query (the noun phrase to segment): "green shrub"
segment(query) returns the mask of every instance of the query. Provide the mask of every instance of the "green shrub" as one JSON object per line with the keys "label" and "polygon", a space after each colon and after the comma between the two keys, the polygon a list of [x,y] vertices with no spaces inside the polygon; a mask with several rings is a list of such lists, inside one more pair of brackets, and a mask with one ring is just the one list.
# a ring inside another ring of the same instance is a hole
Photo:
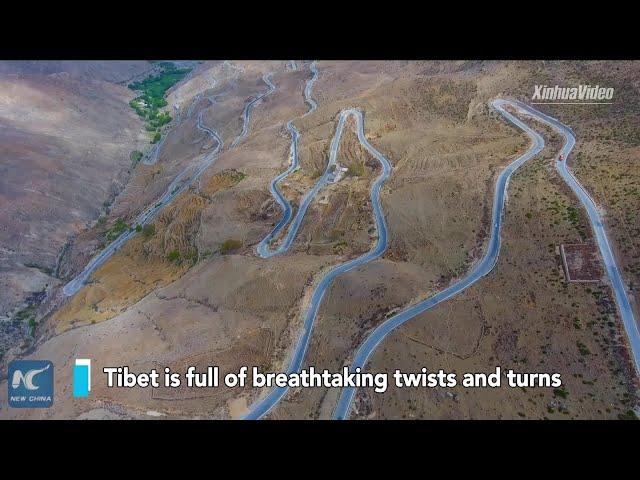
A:
{"label": "green shrub", "polygon": [[146,130],[153,133],[151,143],[157,143],[160,139],[159,129],[170,122],[172,118],[168,112],[161,112],[158,110],[168,105],[164,97],[167,90],[180,81],[191,69],[177,69],[174,64],[170,62],[160,62],[156,64],[163,70],[158,74],[150,76],[140,81],[129,84],[129,88],[141,92],[140,96],[131,101],[130,105],[140,117],[147,121]]}
{"label": "green shrub", "polygon": [[143,155],[143,153],[137,150],[135,150],[131,152],[130,157],[132,162],[134,166],[142,159]]}
{"label": "green shrub", "polygon": [[618,414],[618,419],[621,420],[638,420],[638,416],[636,414],[633,410],[628,410],[628,411],[624,413]]}
{"label": "green shrub", "polygon": [[106,238],[108,241],[112,241],[119,237],[125,230],[129,228],[129,227],[126,223],[122,218],[118,218],[115,223],[113,227],[106,232]]}
{"label": "green shrub", "polygon": [[233,239],[228,239],[223,242],[219,248],[219,252],[222,254],[225,254],[238,249],[242,247],[243,243],[241,240]]}
{"label": "green shrub", "polygon": [[184,256],[184,260],[194,266],[198,259],[198,253],[197,249],[190,249]]}
{"label": "green shrub", "polygon": [[172,250],[167,256],[167,260],[168,260],[177,264],[179,264],[181,260],[181,256],[179,251],[177,250]]}
{"label": "green shrub", "polygon": [[30,329],[30,334],[33,338],[35,335],[35,331],[37,323],[35,319],[35,317],[31,317],[28,322],[28,325]]}
{"label": "green shrub", "polygon": [[592,354],[591,353],[587,346],[581,342],[578,341],[577,344],[578,349],[580,354],[584,356],[588,355]]}
{"label": "green shrub", "polygon": [[169,123],[172,119],[171,115],[167,112],[161,112],[157,114],[150,120],[150,124],[156,128],[159,128]]}
{"label": "green shrub", "polygon": [[357,163],[349,166],[347,170],[346,175],[350,177],[355,176],[363,176],[365,173],[365,168],[363,164]]}
{"label": "green shrub", "polygon": [[553,391],[554,396],[564,398],[562,399],[566,399],[568,395],[568,392],[562,388],[555,388]]}
{"label": "green shrub", "polygon": [[156,230],[154,224],[147,224],[142,227],[142,233],[145,238],[149,238],[155,235]]}
{"label": "green shrub", "polygon": [[30,323],[32,319],[35,319],[36,312],[36,308],[34,305],[30,305],[21,310],[16,313],[15,318],[21,321],[25,321],[29,323]]}

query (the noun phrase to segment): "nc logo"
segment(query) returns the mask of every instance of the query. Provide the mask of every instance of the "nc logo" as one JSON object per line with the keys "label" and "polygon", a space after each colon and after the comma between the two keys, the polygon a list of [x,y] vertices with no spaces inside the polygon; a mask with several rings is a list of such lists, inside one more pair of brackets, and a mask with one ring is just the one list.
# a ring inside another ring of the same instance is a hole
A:
{"label": "nc logo", "polygon": [[47,364],[44,368],[38,369],[32,369],[27,371],[26,374],[21,370],[15,370],[13,374],[12,384],[12,388],[15,389],[19,388],[21,382],[27,390],[36,390],[40,387],[34,383],[34,377],[50,368],[50,364]]}
{"label": "nc logo", "polygon": [[18,360],[10,362],[8,372],[8,392],[9,406],[16,408],[45,408],[50,407],[53,403],[53,391],[54,369],[52,362],[44,360]]}

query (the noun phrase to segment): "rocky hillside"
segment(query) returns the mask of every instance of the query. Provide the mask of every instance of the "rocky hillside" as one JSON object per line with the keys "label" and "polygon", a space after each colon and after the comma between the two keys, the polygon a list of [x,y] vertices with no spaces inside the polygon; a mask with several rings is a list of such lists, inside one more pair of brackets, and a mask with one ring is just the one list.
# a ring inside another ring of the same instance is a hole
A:
{"label": "rocky hillside", "polygon": [[25,301],[36,297],[57,281],[56,276],[57,260],[68,239],[93,223],[126,182],[132,166],[131,152],[144,146],[143,125],[128,104],[134,93],[121,83],[150,69],[150,62],[28,62],[8,61],[0,63],[0,206],[0,319],[4,319],[1,330],[17,311],[28,306]]}

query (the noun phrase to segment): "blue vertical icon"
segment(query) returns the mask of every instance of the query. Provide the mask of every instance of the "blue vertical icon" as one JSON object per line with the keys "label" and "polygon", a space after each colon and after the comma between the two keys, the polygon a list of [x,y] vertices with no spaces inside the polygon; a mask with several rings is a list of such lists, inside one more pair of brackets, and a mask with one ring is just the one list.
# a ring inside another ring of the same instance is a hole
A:
{"label": "blue vertical icon", "polygon": [[88,397],[91,387],[91,359],[76,359],[73,372],[73,397]]}

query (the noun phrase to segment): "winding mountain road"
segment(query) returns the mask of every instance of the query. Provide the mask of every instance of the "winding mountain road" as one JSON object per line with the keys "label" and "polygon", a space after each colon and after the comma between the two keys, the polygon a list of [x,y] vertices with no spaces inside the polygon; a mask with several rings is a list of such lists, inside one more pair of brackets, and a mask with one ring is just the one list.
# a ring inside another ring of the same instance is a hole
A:
{"label": "winding mountain road", "polygon": [[[274,178],[270,184],[270,192],[281,207],[284,215],[272,230],[258,245],[256,251],[261,258],[269,258],[288,251],[302,223],[305,214],[311,202],[320,189],[329,182],[331,177],[330,164],[328,164],[323,175],[303,198],[294,220],[279,247],[271,250],[271,243],[291,219],[293,211],[290,203],[284,196],[278,187],[279,183],[298,168],[299,164],[298,150],[299,132],[293,124],[293,119],[286,124],[291,136],[290,159],[291,159],[289,168]],[[309,109],[303,116],[307,116],[317,108],[317,104],[311,96],[312,88],[319,75],[314,61],[310,66],[313,76],[307,82],[304,89],[305,102],[309,105]]]}
{"label": "winding mountain road", "polygon": [[291,159],[290,165],[287,170],[276,176],[270,183],[270,191],[273,196],[281,207],[283,214],[281,219],[272,230],[258,245],[256,250],[259,256],[263,258],[269,258],[284,252],[289,248],[297,232],[297,228],[290,228],[288,233],[284,240],[278,248],[274,250],[270,250],[270,245],[273,240],[279,233],[289,222],[292,216],[292,208],[290,203],[284,196],[278,187],[278,184],[291,173],[297,169],[299,165],[298,152],[298,144],[299,132],[290,120],[286,125],[291,135],[292,139],[289,155]]}
{"label": "winding mountain road", "polygon": [[[372,185],[370,194],[378,236],[375,247],[366,254],[334,267],[326,273],[314,289],[310,302],[304,317],[303,330],[294,350],[286,373],[292,373],[297,372],[301,369],[315,321],[322,299],[336,277],[365,264],[381,256],[387,246],[387,229],[385,219],[380,203],[380,189],[391,173],[391,166],[388,160],[367,141],[364,132],[364,119],[361,111],[353,109],[341,111],[335,135],[331,143],[329,161],[323,179],[330,173],[330,166],[335,165],[338,149],[346,120],[350,115],[356,119],[358,141],[379,161],[383,170]],[[279,387],[273,389],[265,396],[250,406],[249,412],[243,419],[259,419],[269,412],[283,397],[289,388]],[[318,182],[316,186],[322,183]]]}
{"label": "winding mountain road", "polygon": [[312,90],[314,85],[318,78],[317,61],[313,61],[310,66],[310,69],[312,73],[312,79],[308,80],[305,86],[304,93],[305,102],[309,105],[309,109],[304,116],[308,115],[316,110],[317,104],[312,97]]}
{"label": "winding mountain road", "polygon": [[[475,265],[469,274],[449,287],[401,312],[391,317],[378,326],[367,338],[357,351],[350,367],[351,372],[358,368],[363,369],[371,355],[380,343],[395,329],[409,320],[461,292],[489,273],[494,268],[499,256],[501,239],[500,234],[507,187],[510,177],[520,166],[544,149],[544,140],[540,135],[516,117],[505,110],[506,101],[500,99],[492,101],[491,106],[509,121],[524,131],[533,142],[527,151],[507,166],[501,173],[496,182],[493,206],[491,234],[487,250],[480,262]],[[346,419],[356,392],[356,388],[343,388],[334,415],[335,419]]]}
{"label": "winding mountain road", "polygon": [[244,140],[248,134],[249,130],[250,116],[253,109],[261,100],[273,92],[276,88],[271,79],[273,73],[267,73],[263,76],[263,80],[269,88],[266,92],[260,94],[251,100],[246,104],[242,115],[243,123],[242,129],[240,134],[234,141],[231,146],[234,147]]}
{"label": "winding mountain road", "polygon": [[[556,161],[556,168],[575,193],[586,208],[608,272],[631,345],[636,366],[638,370],[638,353],[640,345],[640,337],[619,271],[607,240],[606,234],[595,203],[569,170],[566,161],[575,143],[575,138],[570,129],[556,120],[522,103],[501,99],[491,101],[492,107],[510,122],[525,132],[532,139],[532,145],[526,153],[507,166],[496,182],[491,236],[488,249],[483,258],[466,277],[453,285],[429,298],[391,317],[376,328],[359,348],[350,367],[351,371],[359,367],[363,369],[378,345],[396,328],[411,319],[459,293],[489,273],[497,263],[500,247],[500,235],[505,197],[509,179],[514,171],[544,148],[544,140],[537,132],[506,110],[504,106],[510,106],[549,125],[561,133],[565,140],[562,150],[565,162]],[[356,388],[344,388],[334,412],[334,419],[347,419],[356,392]]]}
{"label": "winding mountain road", "polygon": [[[490,102],[491,108],[526,134],[532,142],[525,153],[510,163],[499,175],[495,184],[490,236],[485,254],[472,268],[468,274],[445,289],[392,316],[376,327],[357,350],[349,368],[352,372],[365,367],[375,350],[395,329],[408,321],[460,293],[491,272],[497,263],[500,252],[503,215],[509,181],[514,172],[526,162],[541,152],[545,144],[541,135],[505,108],[508,107],[548,125],[562,135],[564,142],[561,152],[566,161],[555,161],[555,168],[583,205],[586,211],[605,266],[630,345],[635,369],[640,374],[640,333],[624,282],[608,239],[598,207],[593,199],[577,180],[569,168],[567,160],[575,144],[575,137],[571,129],[553,118],[523,103],[504,99],[496,99]],[[315,287],[303,318],[303,328],[289,360],[286,374],[297,372],[302,368],[317,315],[325,294],[338,276],[369,263],[382,255],[388,246],[388,232],[380,200],[381,187],[391,174],[391,166],[387,158],[374,148],[365,137],[363,113],[356,109],[347,109],[340,112],[334,136],[331,142],[328,162],[322,176],[302,198],[294,217],[291,205],[279,189],[279,184],[299,167],[298,148],[300,134],[291,119],[286,126],[292,138],[289,152],[290,164],[286,170],[273,178],[269,190],[282,209],[282,217],[272,230],[255,248],[261,258],[269,258],[289,250],[302,224],[305,215],[311,203],[320,190],[333,181],[339,147],[345,124],[350,115],[355,119],[358,140],[380,163],[382,171],[371,186],[370,195],[378,238],[374,247],[363,255],[333,267],[322,277]],[[198,167],[190,166],[176,176],[156,203],[139,214],[132,224],[145,225],[154,218],[161,209],[192,184],[215,162],[224,146],[223,141],[216,131],[202,123],[203,110],[198,113],[197,128],[216,140],[216,147],[205,155]],[[86,282],[92,273],[136,233],[134,229],[128,229],[91,260],[79,274],[64,286],[63,292],[67,297],[75,294]],[[238,146],[248,135],[252,111],[259,102],[275,90],[271,72],[261,77],[269,89],[246,102],[242,115],[242,129],[230,147]],[[288,391],[286,386],[271,390],[250,407],[245,419],[260,419],[275,407]],[[356,388],[343,388],[333,415],[335,419],[347,419],[356,393]],[[316,61],[309,66],[313,76],[305,84],[304,97],[309,109],[304,116],[316,111],[317,105],[311,95],[314,84],[318,77]],[[154,164],[164,143],[164,138],[146,160]],[[271,245],[288,224],[288,230],[277,248],[271,249]],[[209,99],[213,105],[215,96]]]}

